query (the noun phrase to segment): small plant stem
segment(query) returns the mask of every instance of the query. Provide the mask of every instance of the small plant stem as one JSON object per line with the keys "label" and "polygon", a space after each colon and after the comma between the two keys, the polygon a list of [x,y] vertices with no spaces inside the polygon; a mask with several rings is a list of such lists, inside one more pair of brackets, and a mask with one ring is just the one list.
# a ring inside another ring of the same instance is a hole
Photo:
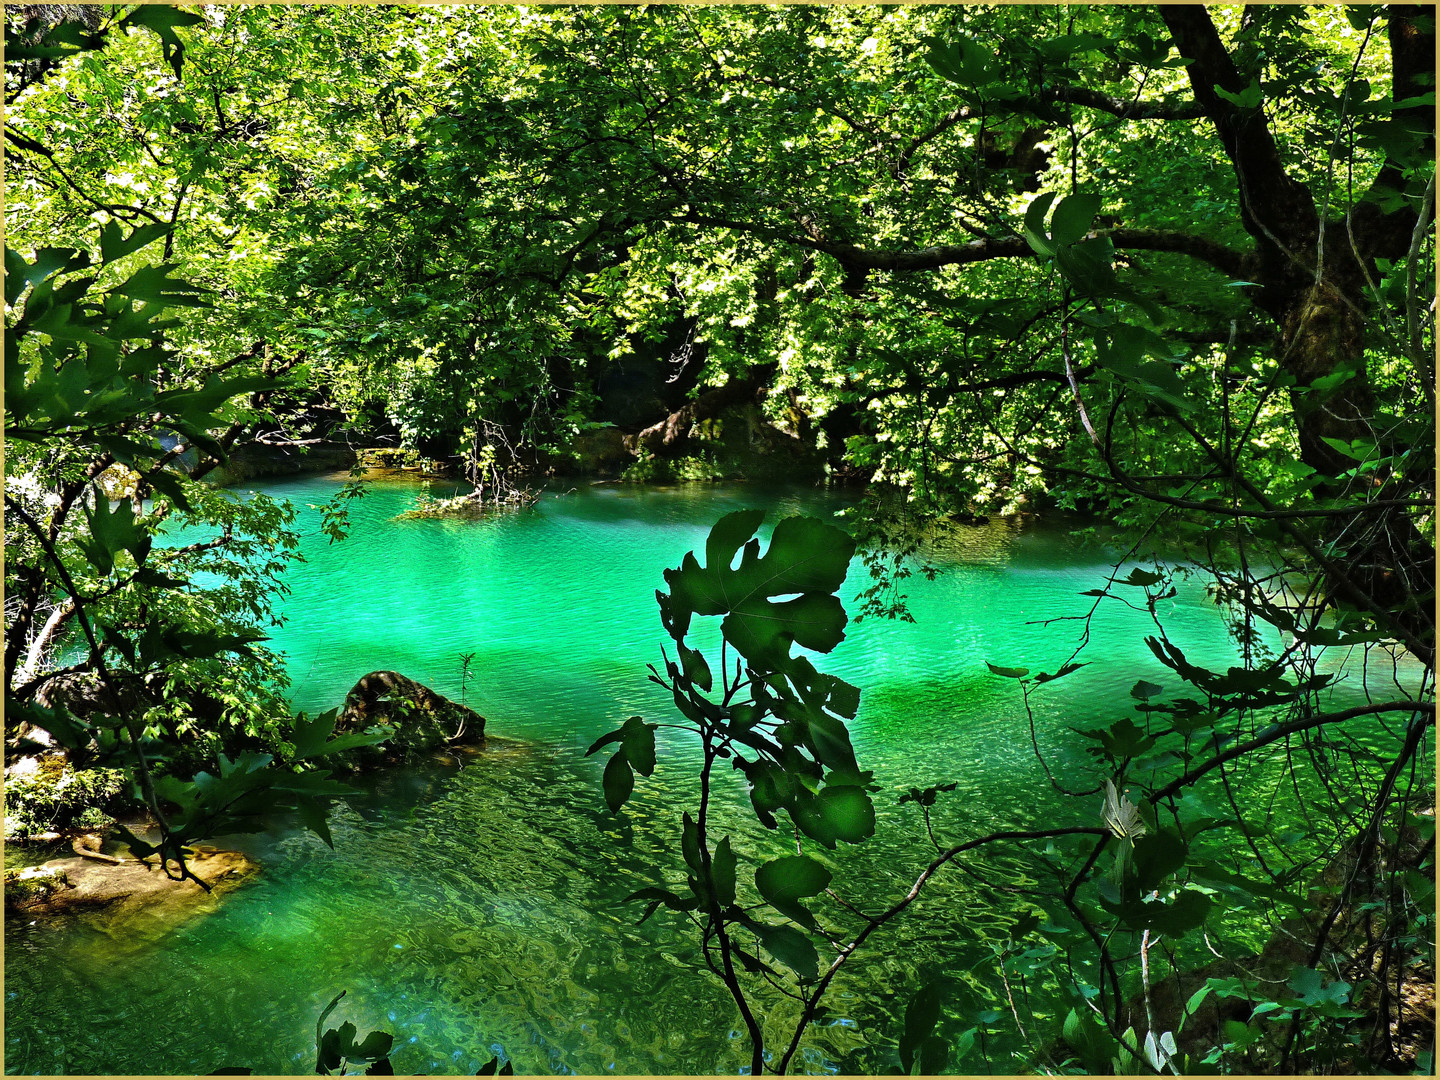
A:
{"label": "small plant stem", "polygon": [[704,754],[704,761],[701,773],[701,796],[696,823],[698,840],[705,880],[709,893],[711,923],[719,948],[723,970],[722,978],[738,1007],[752,1044],[751,1075],[759,1076],[763,1069],[763,1032],[752,1012],[734,968],[731,943],[715,891],[707,835],[708,804],[710,795],[710,777],[715,755],[715,748],[712,742],[712,729],[707,726],[702,734]]}
{"label": "small plant stem", "polygon": [[1150,931],[1147,927],[1142,933],[1140,952],[1143,998],[1148,1032],[1157,1038],[1151,998],[1151,989],[1148,960],[1148,952],[1150,944]]}
{"label": "small plant stem", "polygon": [[775,1072],[784,1075],[793,1056],[797,1051],[805,1029],[813,1018],[815,1011],[834,978],[846,961],[875,931],[908,908],[920,894],[933,875],[959,855],[979,847],[1004,840],[1046,839],[1064,835],[1086,835],[1109,836],[1109,830],[1095,827],[1071,827],[1059,829],[1036,831],[1009,831],[999,832],[954,846],[943,852],[925,868],[905,895],[879,916],[872,917],[851,943],[843,947],[837,957],[816,984],[796,1025],[789,1045]]}

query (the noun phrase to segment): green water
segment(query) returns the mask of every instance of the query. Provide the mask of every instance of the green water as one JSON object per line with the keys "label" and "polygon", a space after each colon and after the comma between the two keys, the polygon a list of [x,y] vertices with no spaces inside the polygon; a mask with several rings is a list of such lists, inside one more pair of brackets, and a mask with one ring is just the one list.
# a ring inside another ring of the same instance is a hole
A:
{"label": "green water", "polygon": [[[511,744],[469,761],[395,770],[363,780],[364,792],[331,812],[336,850],[288,827],[227,842],[255,853],[265,871],[205,916],[152,941],[87,923],[6,924],[5,1039],[9,1073],[195,1073],[243,1063],[264,1074],[312,1071],[315,1018],[337,991],[349,992],[333,1019],[396,1033],[396,1072],[470,1073],[497,1054],[521,1073],[738,1073],[749,1059],[733,1003],[703,967],[677,917],[661,915],[638,927],[626,894],[675,872],[679,809],[694,802],[690,750],[661,729],[661,765],[618,820],[605,812],[599,789],[603,756],[583,758],[589,743],[631,714],[668,720],[665,694],[644,679],[665,638],[653,599],[662,577],[724,512],[750,505],[770,508],[766,530],[785,513],[832,514],[842,501],[820,493],[717,487],[636,490],[605,485],[544,498],[534,511],[475,522],[392,521],[416,496],[414,484],[381,483],[354,508],[351,538],[331,546],[319,532],[316,505],[335,490],[335,480],[311,477],[262,487],[300,507],[306,562],[293,568],[273,646],[287,654],[295,707],[313,711],[338,704],[359,675],[392,668],[460,697],[460,653],[475,653],[468,699]],[[937,811],[938,830],[957,839],[1001,829],[1096,823],[1054,798],[1033,753],[1016,683],[989,674],[984,661],[1053,670],[1071,654],[1080,623],[1040,621],[1084,614],[1109,565],[1062,534],[993,523],[959,536],[938,579],[909,581],[915,624],[863,621],[821,665],[863,688],[853,739],[862,766],[876,771],[880,825],[875,841],[828,857],[859,899],[898,898],[928,858],[912,808],[895,801],[909,785],[954,781],[959,788]],[[982,940],[1009,920],[1001,896],[959,873],[946,878],[835,984],[831,1017],[811,1031],[801,1069],[877,1072],[892,1062],[902,994],[920,969],[961,972],[985,956]],[[1142,645],[1150,619],[1114,603],[1091,622],[1090,666],[1035,696],[1037,735],[1058,772],[1085,767],[1057,750],[1068,731],[1129,715],[1134,681],[1174,682]],[[1168,632],[1199,663],[1232,663],[1234,651],[1201,588],[1190,586],[1163,611]],[[782,854],[785,837],[745,827],[738,784],[711,827],[733,831],[743,860]],[[856,562],[843,597],[868,584]]]}

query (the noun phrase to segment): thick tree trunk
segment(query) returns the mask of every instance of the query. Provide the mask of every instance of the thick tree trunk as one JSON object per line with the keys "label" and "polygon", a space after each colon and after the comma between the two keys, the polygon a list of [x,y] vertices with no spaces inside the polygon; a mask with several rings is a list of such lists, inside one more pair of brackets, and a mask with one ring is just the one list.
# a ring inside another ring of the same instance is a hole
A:
{"label": "thick tree trunk", "polygon": [[[1332,596],[1366,610],[1393,631],[1426,663],[1433,663],[1435,550],[1419,533],[1408,507],[1365,504],[1420,495],[1393,485],[1384,470],[1356,472],[1357,461],[1332,443],[1375,442],[1380,457],[1390,453],[1394,435],[1378,429],[1377,404],[1364,357],[1374,311],[1366,280],[1376,280],[1375,258],[1402,258],[1419,217],[1411,207],[1382,212],[1380,199],[1360,200],[1348,221],[1323,221],[1310,189],[1289,175],[1263,108],[1245,108],[1233,102],[1250,84],[1249,74],[1239,72],[1205,7],[1175,6],[1161,9],[1180,52],[1194,61],[1186,68],[1196,101],[1202,106],[1234,168],[1243,224],[1256,245],[1245,266],[1246,278],[1260,285],[1255,302],[1275,319],[1280,331],[1280,368],[1292,381],[1289,390],[1301,460],[1324,477],[1319,493],[1353,500],[1355,513],[1331,518],[1321,537],[1332,553],[1326,573]],[[1434,84],[1434,10],[1398,4],[1386,9],[1397,102]],[[1431,133],[1418,141],[1433,155],[1433,117],[1409,106],[1395,114]],[[1391,192],[1403,185],[1405,168],[1388,159],[1373,187]]]}

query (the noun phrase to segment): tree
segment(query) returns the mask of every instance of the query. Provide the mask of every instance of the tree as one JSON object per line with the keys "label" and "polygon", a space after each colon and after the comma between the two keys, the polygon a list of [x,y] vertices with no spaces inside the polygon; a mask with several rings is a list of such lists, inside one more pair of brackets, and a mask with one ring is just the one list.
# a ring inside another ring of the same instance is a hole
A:
{"label": "tree", "polygon": [[[62,746],[77,763],[126,766],[161,835],[153,845],[120,828],[137,857],[159,854],[166,873],[198,881],[185,864],[186,845],[218,833],[252,827],[257,816],[288,806],[326,839],[325,800],[347,790],[321,773],[269,766],[277,753],[296,763],[377,739],[362,733],[327,742],[334,716],[293,720],[283,701],[276,658],[254,647],[296,540],[287,528],[293,512],[261,496],[242,503],[195,482],[223,458],[279,383],[268,374],[244,374],[250,352],[193,376],[167,339],[179,322],[165,314],[206,307],[205,289],[174,276],[175,263],[144,264],[135,256],[172,233],[173,222],[155,221],[127,230],[111,218],[88,248],[42,247],[29,259],[6,247],[6,754]],[[46,27],[32,20],[7,58],[18,65],[64,53],[77,35],[73,22]],[[188,18],[168,9],[129,15],[117,23],[154,28],[180,68],[173,28]],[[158,543],[168,522],[213,526],[214,537],[177,548]],[[220,577],[220,585],[198,594],[191,578],[204,571]],[[104,27],[76,48],[103,48]]]}
{"label": "tree", "polygon": [[[680,453],[729,404],[754,401],[895,501],[858,522],[882,610],[931,523],[947,516],[1036,505],[1085,510],[1114,521],[1151,568],[1117,565],[1092,598],[1133,604],[1156,618],[1151,647],[1181,688],[1135,686],[1132,715],[1078,736],[1095,767],[1053,781],[1079,801],[1071,828],[1098,834],[1032,858],[1055,885],[1045,905],[1019,911],[997,975],[1018,969],[1079,993],[1073,1024],[1043,1016],[1089,1068],[1165,1068],[1179,1047],[1149,1014],[1165,944],[1233,926],[1217,896],[1279,912],[1308,885],[1325,886],[1324,861],[1245,813],[1246,797],[1279,797],[1268,756],[1286,753],[1295,796],[1343,880],[1318,923],[1304,927],[1305,971],[1213,1053],[1283,1068],[1326,1060],[1352,985],[1375,1017],[1362,1060],[1398,1064],[1396,977],[1429,956],[1423,912],[1432,845],[1415,840],[1434,708],[1433,8],[1397,5],[1342,8],[1083,7],[518,9],[211,9],[202,17],[120,16],[116,29],[160,18],[161,52],[140,35],[94,50],[95,26],[13,76],[7,135],[17,167],[12,232],[90,247],[96,211],[165,236],[166,255],[215,291],[216,304],[169,331],[186,348],[157,371],[157,393],[202,387],[206,371],[296,377],[289,391],[268,390],[266,426],[303,438],[320,403],[438,454],[462,450],[472,467],[537,466],[601,413],[607,388],[643,352],[675,385],[659,412],[624,421],[644,453]],[[1203,572],[1234,631],[1240,662],[1225,672],[1196,665],[1160,617],[1176,569]],[[993,676],[1017,681],[1017,713],[1084,660],[1087,620],[1072,655],[1046,662],[1000,656]],[[1380,659],[1416,664],[1414,676],[1359,704],[1336,694],[1336,673],[1365,682]],[[1082,944],[1035,943],[1041,910]],[[938,776],[914,785],[927,824],[944,791]],[[724,904],[693,909],[716,935],[735,923]],[[936,991],[920,988],[915,1032],[933,1011]],[[1338,790],[1334,761],[1350,765],[1355,791]],[[644,720],[620,741],[643,756]],[[1251,993],[1217,976],[1207,995]],[[1239,791],[1233,768],[1259,762]],[[1270,1045],[1264,1015],[1285,1019]]]}

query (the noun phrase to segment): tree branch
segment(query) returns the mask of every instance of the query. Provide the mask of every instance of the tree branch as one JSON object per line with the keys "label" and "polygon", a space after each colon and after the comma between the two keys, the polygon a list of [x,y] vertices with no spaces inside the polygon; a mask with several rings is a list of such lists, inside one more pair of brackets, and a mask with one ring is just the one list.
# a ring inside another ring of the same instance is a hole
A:
{"label": "tree branch", "polygon": [[953,846],[936,857],[921,873],[907,893],[883,913],[869,919],[867,925],[850,944],[844,947],[816,985],[807,1002],[806,1008],[797,1024],[790,1043],[776,1070],[777,1074],[784,1074],[820,1001],[839,970],[872,933],[908,908],[918,897],[931,877],[959,855],[983,846],[1007,840],[1047,839],[1069,835],[1090,835],[1105,837],[1111,835],[1107,827],[1068,827],[1048,830],[1028,831],[1001,831]]}
{"label": "tree branch", "polygon": [[1155,804],[1187,787],[1215,768],[1299,732],[1368,715],[1400,711],[1434,713],[1435,705],[1429,702],[1411,701],[1394,701],[1384,703],[1361,706],[1335,713],[1323,714],[1275,725],[1257,737],[1242,743],[1235,743],[1202,764],[1191,769],[1147,797],[1148,802]]}
{"label": "tree branch", "polygon": [[1249,89],[1250,81],[1240,72],[1225,47],[1207,10],[1199,5],[1165,5],[1160,10],[1181,54],[1194,60],[1186,69],[1197,102],[1212,122],[1236,174],[1243,226],[1262,246],[1275,277],[1283,277],[1290,261],[1288,253],[1279,247],[1282,241],[1291,251],[1312,249],[1318,226],[1317,212],[1309,190],[1288,175],[1262,108],[1243,108],[1220,96],[1218,90],[1237,96]]}
{"label": "tree branch", "polygon": [[1117,97],[1085,87],[1052,87],[1027,100],[1047,104],[1075,104],[1105,112],[1124,120],[1185,120],[1202,119],[1207,115],[1204,107],[1197,101],[1184,102],[1174,101],[1142,101]]}
{"label": "tree branch", "polygon": [[[736,219],[697,213],[688,213],[674,217],[661,219],[735,230],[789,243],[835,257],[850,270],[898,272],[932,270],[946,266],[971,264],[1001,258],[1035,258],[1035,252],[1022,237],[982,238],[960,245],[944,245],[908,250],[866,248],[826,240],[821,237],[793,233]],[[1231,276],[1240,276],[1245,262],[1242,254],[1209,239],[1177,230],[1119,228],[1094,230],[1089,236],[1100,238],[1109,237],[1118,249],[1172,252],[1196,258]]]}

